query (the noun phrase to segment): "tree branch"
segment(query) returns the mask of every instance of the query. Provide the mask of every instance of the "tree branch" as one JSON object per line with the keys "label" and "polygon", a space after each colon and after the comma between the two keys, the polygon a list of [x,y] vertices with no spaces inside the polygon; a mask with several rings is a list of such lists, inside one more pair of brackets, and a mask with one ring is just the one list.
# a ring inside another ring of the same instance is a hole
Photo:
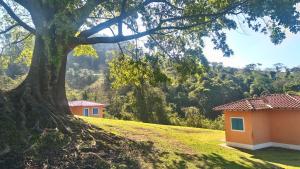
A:
{"label": "tree branch", "polygon": [[151,35],[149,35],[152,40],[157,44],[159,48],[161,48],[162,51],[171,58],[171,56],[168,52],[156,39]]}
{"label": "tree branch", "polygon": [[143,32],[141,32],[131,35],[126,36],[122,36],[106,37],[100,37],[82,38],[75,38],[74,41],[77,44],[87,44],[106,43],[119,43],[119,42],[131,40],[139,38],[145,36],[158,33],[158,31],[167,30],[183,30],[190,29],[190,28],[198,26],[212,22],[216,20],[216,18],[205,22],[202,22],[188,25],[180,26],[171,26],[161,27],[161,25],[159,25],[156,27],[152,29],[147,30]]}
{"label": "tree branch", "polygon": [[24,41],[29,38],[32,34],[33,33],[28,33],[27,35],[20,39],[12,42],[9,44],[16,44]]}
{"label": "tree branch", "polygon": [[31,27],[21,20],[13,11],[3,0],[0,0],[0,4],[13,19],[21,26],[25,29],[34,34],[35,34],[35,29]]}
{"label": "tree branch", "polygon": [[122,21],[124,19],[130,16],[131,16],[140,10],[144,7],[150,4],[150,3],[159,2],[164,2],[164,0],[146,0],[146,1],[142,3],[133,10],[126,12],[122,15],[118,16],[106,21],[95,26],[87,30],[81,32],[78,37],[83,37],[87,38],[95,34],[100,31],[109,27],[115,24],[119,23],[120,19]]}
{"label": "tree branch", "polygon": [[178,10],[183,11],[184,9],[176,6],[174,5],[170,2],[166,0],[163,1],[163,2],[172,8]]}
{"label": "tree branch", "polygon": [[161,20],[161,22],[165,23],[168,22],[172,22],[180,20],[191,19],[199,18],[204,17],[211,17],[209,18],[224,16],[222,15],[229,14],[233,14],[231,13],[236,14],[230,11],[234,10],[237,7],[241,5],[246,2],[248,1],[246,0],[245,1],[237,3],[227,7],[219,12],[211,13],[201,13],[192,15],[180,16],[169,18]]}
{"label": "tree branch", "polygon": [[[159,48],[161,48],[162,51],[171,58],[171,57],[167,50],[154,38],[152,34],[150,34],[149,37],[157,44]],[[125,24],[135,33],[139,33],[137,31],[132,28],[130,28],[130,25],[126,23],[123,24]]]}
{"label": "tree branch", "polygon": [[[125,18],[130,15],[131,12],[125,13],[125,16],[121,15],[98,25],[86,31],[83,31],[79,37],[75,39],[75,43],[84,44],[108,43],[116,43],[124,41],[136,39],[145,36],[153,34],[157,34],[164,30],[185,30],[202,25],[211,23],[215,21],[219,18],[227,14],[230,14],[230,12],[240,5],[246,2],[247,0],[240,2],[227,7],[223,10],[213,13],[201,13],[192,15],[184,16],[175,16],[170,18],[162,19],[159,22],[156,27],[150,29],[143,32],[139,32],[132,35],[124,36],[122,34],[117,36],[111,37],[94,37],[88,38],[89,36],[94,34],[103,29],[108,28],[113,25],[119,23]],[[168,22],[173,23],[180,21],[190,19],[201,18],[206,17],[210,18],[209,20],[201,22],[202,21],[194,22],[195,23],[177,25],[172,24],[164,26],[163,25]],[[144,6],[149,3],[156,2],[164,2],[164,0],[157,1],[153,1],[149,0],[144,2],[147,3],[141,6]]]}
{"label": "tree branch", "polygon": [[152,34],[156,31],[156,29],[153,29],[146,31],[135,34],[134,35],[122,36],[107,37],[100,37],[82,38],[75,38],[75,43],[78,44],[88,44],[105,43],[116,43],[129,40],[136,39],[147,35]]}
{"label": "tree branch", "polygon": [[33,3],[28,1],[29,0],[14,0],[14,1],[22,6],[28,10],[29,10],[30,7],[29,6],[30,3]]}
{"label": "tree branch", "polygon": [[[134,14],[140,10],[144,7],[152,3],[157,2],[165,3],[170,6],[174,8],[172,4],[169,2],[165,0],[147,0],[138,6],[133,10],[124,13],[118,16],[99,24],[87,30],[81,32],[78,37],[88,38],[88,37],[93,35],[98,32],[111,26],[120,23],[126,18]],[[159,24],[162,25],[163,23],[170,22],[174,22],[180,20],[186,19],[190,19],[204,17],[215,17],[223,15],[228,13],[232,10],[236,8],[238,6],[248,1],[249,0],[244,0],[244,1],[234,4],[219,12],[208,14],[202,13],[193,15],[183,16],[179,16],[165,19],[161,20]],[[118,29],[120,30],[120,26]]]}
{"label": "tree branch", "polygon": [[[121,53],[124,58],[125,55],[122,48],[120,43],[117,43]],[[111,28],[109,28],[113,35],[114,36],[116,36],[114,32]]]}
{"label": "tree branch", "polygon": [[[125,8],[127,0],[123,0],[121,6],[120,10],[121,8],[120,14],[121,18],[125,13]],[[123,35],[122,24],[123,24],[122,20],[119,20],[118,25],[118,35],[121,36]]]}
{"label": "tree branch", "polygon": [[[73,13],[79,17],[78,18],[78,19],[76,19],[76,20],[77,25],[81,26],[88,17],[90,14],[95,8],[97,6],[101,3],[106,1],[108,0],[88,0],[84,6],[78,9]],[[77,17],[76,17],[74,18],[77,18]]]}
{"label": "tree branch", "polygon": [[27,35],[22,38],[18,40],[12,41],[14,42],[9,42],[9,43],[4,45],[1,50],[0,54],[2,54],[6,47],[10,46],[11,45],[17,44],[24,41],[29,38],[32,34],[33,33],[28,33]]}
{"label": "tree branch", "polygon": [[9,27],[2,31],[0,31],[0,34],[4,34],[8,32],[12,29],[18,26],[19,26],[19,24],[15,24],[10,26]]}

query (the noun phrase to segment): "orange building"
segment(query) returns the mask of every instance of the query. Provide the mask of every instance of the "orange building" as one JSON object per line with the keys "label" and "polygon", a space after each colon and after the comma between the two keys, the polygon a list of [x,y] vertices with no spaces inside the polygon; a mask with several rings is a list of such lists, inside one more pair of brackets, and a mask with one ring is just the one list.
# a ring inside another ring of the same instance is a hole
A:
{"label": "orange building", "polygon": [[223,111],[225,115],[225,126],[226,144],[229,146],[254,150],[269,147],[277,147],[300,150],[300,96],[285,94],[274,94],[257,98],[245,99],[213,108],[217,111]]}
{"label": "orange building", "polygon": [[100,117],[104,117],[104,112],[105,104],[96,103],[94,102],[86,101],[80,100],[82,101],[71,101],[70,100],[69,105],[71,112],[75,115],[83,116]]}

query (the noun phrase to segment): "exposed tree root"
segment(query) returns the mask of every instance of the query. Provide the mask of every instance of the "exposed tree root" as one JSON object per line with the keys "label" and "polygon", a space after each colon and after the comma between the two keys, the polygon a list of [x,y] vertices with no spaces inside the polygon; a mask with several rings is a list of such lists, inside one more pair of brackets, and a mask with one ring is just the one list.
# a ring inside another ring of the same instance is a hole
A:
{"label": "exposed tree root", "polygon": [[102,130],[84,123],[83,121],[70,115],[55,112],[55,108],[42,100],[38,100],[31,95],[29,91],[20,93],[0,94],[0,168],[7,168],[11,169],[16,168],[143,168],[143,162],[146,156],[155,154],[151,144],[147,143],[136,142],[105,132]]}

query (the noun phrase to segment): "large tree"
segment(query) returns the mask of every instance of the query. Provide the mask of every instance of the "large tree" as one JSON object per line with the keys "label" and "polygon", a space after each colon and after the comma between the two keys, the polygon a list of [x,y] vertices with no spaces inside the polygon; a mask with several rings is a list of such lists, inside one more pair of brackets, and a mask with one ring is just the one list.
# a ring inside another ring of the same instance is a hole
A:
{"label": "large tree", "polygon": [[[299,30],[299,14],[296,8],[297,0],[166,0],[34,0],[0,0],[2,19],[1,42],[11,32],[15,29],[20,29],[24,34],[24,38],[30,35],[34,35],[34,47],[30,69],[27,77],[21,85],[0,97],[0,118],[2,125],[0,125],[0,138],[1,144],[0,148],[6,150],[12,143],[7,139],[15,136],[3,131],[10,130],[18,131],[18,137],[23,139],[27,144],[26,138],[34,131],[42,131],[46,128],[57,128],[65,133],[72,133],[70,111],[68,107],[65,90],[65,79],[67,54],[79,45],[87,45],[99,43],[117,43],[135,39],[149,35],[148,47],[153,50],[161,50],[171,56],[180,58],[181,51],[190,48],[203,47],[203,37],[211,37],[216,49],[221,49],[226,57],[233,53],[226,44],[226,35],[223,29],[236,29],[238,20],[244,22],[251,28],[270,35],[272,42],[279,43],[284,39],[286,30],[296,34]],[[113,32],[112,36],[104,36],[100,32],[108,28]],[[21,39],[12,43],[22,42]]]}

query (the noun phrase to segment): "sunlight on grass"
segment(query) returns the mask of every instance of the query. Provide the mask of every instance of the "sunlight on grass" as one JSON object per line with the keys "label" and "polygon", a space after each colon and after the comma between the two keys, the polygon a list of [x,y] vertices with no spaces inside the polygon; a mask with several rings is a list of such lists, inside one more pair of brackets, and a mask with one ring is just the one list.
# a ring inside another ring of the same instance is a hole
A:
{"label": "sunlight on grass", "polygon": [[300,152],[298,151],[285,150],[276,148],[272,148],[256,151],[250,151],[230,149],[219,145],[223,143],[225,135],[223,131],[196,128],[162,125],[129,121],[105,119],[86,117],[79,117],[87,122],[112,133],[138,141],[148,141],[153,142],[155,147],[167,154],[158,159],[162,161],[161,168],[167,167],[184,168],[265,168],[300,168]]}

